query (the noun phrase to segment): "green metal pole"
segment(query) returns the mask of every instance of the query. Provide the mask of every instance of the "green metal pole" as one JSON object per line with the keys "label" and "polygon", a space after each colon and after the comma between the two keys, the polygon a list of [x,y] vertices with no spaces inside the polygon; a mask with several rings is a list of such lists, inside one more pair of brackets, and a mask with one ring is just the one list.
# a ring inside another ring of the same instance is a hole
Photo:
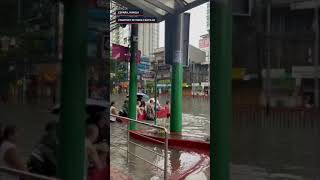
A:
{"label": "green metal pole", "polygon": [[155,75],[155,104],[154,108],[155,112],[155,118],[154,123],[156,126],[157,122],[157,80],[158,68],[158,64],[156,64]]}
{"label": "green metal pole", "polygon": [[230,131],[232,116],[232,98],[231,100],[232,80],[232,21],[231,0],[220,0],[218,1],[214,1],[214,3],[210,3],[210,7],[213,11],[211,19],[212,19],[210,35],[214,44],[211,48],[212,54],[211,52],[210,75],[210,83],[211,87],[210,96],[210,106],[211,118],[210,129],[212,140],[210,144],[211,146],[211,151],[210,155],[211,159],[211,179],[218,180],[229,180],[230,143]]}
{"label": "green metal pole", "polygon": [[86,92],[86,79],[87,39],[87,1],[81,0],[69,0],[64,2],[64,49],[62,65],[62,75],[61,98],[61,113],[59,125],[59,139],[58,154],[59,158],[58,165],[58,175],[60,179],[67,180],[84,179],[85,175],[84,172],[85,168],[84,164],[85,150],[85,145],[84,141],[85,137],[85,122],[86,114],[85,110]]}
{"label": "green metal pole", "polygon": [[[136,114],[137,114],[136,110],[137,98],[137,76],[136,55],[137,50],[138,46],[138,25],[136,24],[132,24],[131,27],[131,42],[130,55],[131,53],[130,60],[130,72],[129,91],[129,110],[128,117],[132,119],[136,119]],[[129,130],[135,130],[136,128],[136,123],[134,122],[130,122]]]}
{"label": "green metal pole", "polygon": [[168,25],[172,26],[171,32],[169,31],[165,33],[172,33],[172,39],[165,39],[173,44],[172,59],[173,57],[172,66],[172,79],[171,84],[172,82],[171,103],[171,107],[170,132],[182,133],[182,95],[183,73],[183,67],[182,63],[184,55],[183,53],[187,53],[188,52],[183,52],[185,43],[183,35],[184,29],[184,13],[177,15],[173,16],[168,19]]}
{"label": "green metal pole", "polygon": [[171,91],[172,89],[171,96],[171,112],[170,127],[170,131],[172,132],[176,132],[180,133],[182,130],[182,94],[183,74],[183,67],[181,63],[174,63],[172,69],[172,85]]}

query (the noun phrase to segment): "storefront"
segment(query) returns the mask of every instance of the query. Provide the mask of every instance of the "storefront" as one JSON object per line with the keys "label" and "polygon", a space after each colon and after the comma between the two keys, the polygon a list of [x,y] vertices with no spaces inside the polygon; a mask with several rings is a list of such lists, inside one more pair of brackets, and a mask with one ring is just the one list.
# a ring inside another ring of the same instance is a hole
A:
{"label": "storefront", "polygon": [[295,81],[295,85],[297,89],[298,90],[302,100],[301,104],[302,106],[306,104],[307,103],[311,105],[314,105],[315,103],[314,97],[315,85],[314,75],[315,75],[314,67],[310,66],[293,66],[292,69],[292,77],[293,77]]}
{"label": "storefront", "polygon": [[[271,107],[296,107],[301,106],[301,98],[297,92],[297,88],[295,86],[295,79],[284,69],[271,69],[270,72],[270,103]],[[266,103],[266,97],[265,95],[268,89],[267,87],[266,78],[266,70],[263,70],[262,73],[263,80],[262,99],[262,104],[265,105]]]}

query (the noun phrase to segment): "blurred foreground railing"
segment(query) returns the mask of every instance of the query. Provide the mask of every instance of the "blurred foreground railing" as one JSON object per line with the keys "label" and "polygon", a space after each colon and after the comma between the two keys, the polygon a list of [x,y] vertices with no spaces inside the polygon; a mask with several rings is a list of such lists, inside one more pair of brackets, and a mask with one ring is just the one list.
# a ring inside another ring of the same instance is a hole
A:
{"label": "blurred foreground railing", "polygon": [[[127,142],[127,149],[111,144],[111,149],[113,145],[121,150],[128,152],[127,153],[127,163],[129,160],[129,154],[161,170],[164,172],[164,180],[167,180],[168,176],[168,172],[167,168],[168,164],[168,130],[164,127],[163,127],[148,123],[139,121],[134,119],[124,117],[120,116],[110,115],[110,116],[121,119],[129,122],[128,123],[126,128],[119,127],[115,127],[113,128],[117,128],[126,132],[127,136],[126,138],[113,135],[114,134],[110,133],[110,138],[115,139],[119,139],[123,140]],[[128,129],[130,122],[134,122],[141,125],[148,127],[154,128],[160,130],[164,133],[165,139],[165,141],[163,142],[151,137],[131,131],[131,133]],[[136,146],[152,153],[163,158],[164,158],[164,166],[163,168],[158,166],[158,165],[153,163],[142,157],[131,152],[130,151],[129,144],[133,144]],[[132,141],[130,141],[130,133],[139,135],[147,139],[157,143],[163,145],[164,149],[164,153],[159,153],[155,151],[145,147],[144,146]]]}
{"label": "blurred foreground railing", "polygon": [[242,107],[233,107],[233,125],[243,127],[249,127],[272,128],[316,128],[320,127],[320,111],[315,109],[295,108],[272,108],[268,109],[263,107],[244,106]]}
{"label": "blurred foreground railing", "polygon": [[44,176],[28,172],[24,171],[22,171],[10,168],[0,167],[0,180],[8,180],[3,176],[9,176],[7,175],[14,176],[15,176],[19,178],[19,179],[28,180],[57,180],[59,179]]}

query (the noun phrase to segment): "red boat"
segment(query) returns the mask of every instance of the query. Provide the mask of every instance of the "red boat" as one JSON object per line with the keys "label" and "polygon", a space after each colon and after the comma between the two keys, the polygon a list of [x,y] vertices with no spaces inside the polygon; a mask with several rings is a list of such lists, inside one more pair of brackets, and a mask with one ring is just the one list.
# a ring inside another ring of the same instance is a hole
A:
{"label": "red boat", "polygon": [[170,116],[170,113],[168,109],[164,108],[163,108],[159,111],[157,111],[157,118],[167,118],[168,116],[169,114]]}
{"label": "red boat", "polygon": [[[162,110],[157,111],[157,119],[161,119],[168,118],[170,115],[170,113],[168,109],[164,108],[160,109]],[[117,118],[117,121],[124,123],[128,123],[128,120],[127,122],[126,117],[122,118]]]}

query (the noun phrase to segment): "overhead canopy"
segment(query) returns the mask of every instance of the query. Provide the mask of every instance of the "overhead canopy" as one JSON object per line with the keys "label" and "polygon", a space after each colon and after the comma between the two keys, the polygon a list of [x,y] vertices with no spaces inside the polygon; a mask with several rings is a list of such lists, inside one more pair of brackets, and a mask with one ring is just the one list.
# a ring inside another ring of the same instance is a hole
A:
{"label": "overhead canopy", "polygon": [[173,15],[182,13],[188,10],[198,6],[209,1],[210,0],[112,0],[115,2],[125,7],[132,9],[141,9],[144,11],[144,15],[146,16],[155,17],[158,19],[158,23]]}

